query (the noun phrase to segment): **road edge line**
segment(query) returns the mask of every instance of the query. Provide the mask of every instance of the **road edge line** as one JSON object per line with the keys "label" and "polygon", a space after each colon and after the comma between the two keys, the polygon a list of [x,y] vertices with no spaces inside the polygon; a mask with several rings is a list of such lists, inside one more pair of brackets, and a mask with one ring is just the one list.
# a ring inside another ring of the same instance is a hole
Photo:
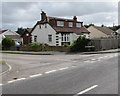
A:
{"label": "road edge line", "polygon": [[83,94],[97,87],[98,87],[98,85],[94,85],[90,87],[82,91],[81,91],[75,95],[73,96],[78,96]]}
{"label": "road edge line", "polygon": [[1,73],[0,74],[1,75],[3,75],[11,70],[12,68],[7,62],[6,64],[9,68],[5,71]]}

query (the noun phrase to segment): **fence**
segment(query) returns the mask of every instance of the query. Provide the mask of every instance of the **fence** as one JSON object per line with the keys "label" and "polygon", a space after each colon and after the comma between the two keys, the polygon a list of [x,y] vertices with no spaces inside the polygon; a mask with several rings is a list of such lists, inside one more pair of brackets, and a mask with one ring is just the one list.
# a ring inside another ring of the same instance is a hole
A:
{"label": "fence", "polygon": [[97,39],[91,40],[90,45],[93,46],[94,46],[96,51],[103,50],[107,50],[111,49],[120,48],[120,38],[109,38],[105,39]]}

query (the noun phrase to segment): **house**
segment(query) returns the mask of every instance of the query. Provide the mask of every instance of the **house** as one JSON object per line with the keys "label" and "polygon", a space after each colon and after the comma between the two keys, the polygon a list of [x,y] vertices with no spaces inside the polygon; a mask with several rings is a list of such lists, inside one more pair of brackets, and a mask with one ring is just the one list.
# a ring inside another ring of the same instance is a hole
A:
{"label": "house", "polygon": [[52,17],[47,16],[45,12],[42,11],[41,16],[41,21],[37,21],[37,22],[33,28],[31,32],[32,38],[32,42],[36,42],[45,43],[51,46],[56,46],[69,45],[80,36],[86,36],[84,37],[89,38],[89,34],[90,32],[83,26],[83,22],[77,21],[77,17],[75,16],[74,15],[73,19],[66,19],[62,18]]}
{"label": "house", "polygon": [[120,28],[115,32],[118,32],[116,33],[120,35]]}
{"label": "house", "polygon": [[23,34],[21,36],[23,39],[23,44],[25,45],[31,43],[31,32],[32,28],[27,28],[22,30],[24,31]]}
{"label": "house", "polygon": [[22,44],[22,40],[23,41],[19,34],[16,33],[16,32],[9,30],[0,30],[0,43],[1,43],[3,38],[8,37],[14,40],[16,44],[18,44],[16,43]]}
{"label": "house", "polygon": [[103,38],[114,37],[116,32],[110,29],[109,28],[102,25],[101,27],[99,26],[91,26],[88,28],[87,29],[90,33],[90,38]]}

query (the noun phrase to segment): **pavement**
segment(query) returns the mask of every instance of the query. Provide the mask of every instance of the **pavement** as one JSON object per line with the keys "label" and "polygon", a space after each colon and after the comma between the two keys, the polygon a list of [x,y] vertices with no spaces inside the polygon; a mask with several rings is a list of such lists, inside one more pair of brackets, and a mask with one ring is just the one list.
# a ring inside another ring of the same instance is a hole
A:
{"label": "pavement", "polygon": [[8,72],[10,67],[6,64],[0,64],[0,75],[4,74],[4,73]]}
{"label": "pavement", "polygon": [[55,55],[60,54],[58,55],[62,54],[60,55],[67,54],[97,54],[110,53],[116,53],[120,52],[120,49],[112,49],[110,50],[98,51],[84,52],[17,52],[19,53],[15,52],[0,52],[3,53],[16,54],[21,54],[34,55]]}
{"label": "pavement", "polygon": [[[83,54],[85,55],[80,54],[76,54],[58,55],[60,54],[54,55],[34,55],[14,54],[3,54],[3,59],[7,61],[12,66],[12,70],[7,74],[3,76],[3,84],[2,86],[3,90],[3,94],[72,94],[71,96],[75,95],[77,96],[80,94],[117,94],[118,92],[118,53],[105,53],[103,54]],[[14,80],[13,81],[12,77],[18,77],[18,79]]]}

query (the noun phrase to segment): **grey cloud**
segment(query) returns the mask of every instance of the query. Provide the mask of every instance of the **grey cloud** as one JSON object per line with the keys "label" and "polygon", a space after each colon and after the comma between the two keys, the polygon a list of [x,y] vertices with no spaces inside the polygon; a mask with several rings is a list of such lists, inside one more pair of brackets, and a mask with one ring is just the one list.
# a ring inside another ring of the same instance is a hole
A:
{"label": "grey cloud", "polygon": [[[3,28],[10,28],[15,29],[19,27],[17,26],[23,25],[23,27],[28,25],[28,27],[33,27],[33,26],[37,20],[40,20],[40,12],[42,8],[47,14],[47,15],[51,16],[64,17],[70,17],[75,15],[78,16],[82,16],[85,23],[86,22],[92,21],[95,22],[101,22],[102,19],[107,22],[108,22],[108,20],[104,18],[99,19],[100,17],[104,17],[101,13],[107,12],[106,13],[106,15],[110,13],[118,11],[117,10],[117,5],[113,4],[113,2],[110,3],[106,2],[68,2],[64,3],[54,2],[7,2],[9,3],[5,2],[2,5],[2,16]],[[93,14],[94,17],[94,19],[91,19]],[[91,16],[91,18],[89,17],[87,17],[87,15]],[[94,15],[95,14],[100,14],[98,15]],[[12,24],[12,28],[11,26]],[[88,19],[85,19],[86,18]]]}

